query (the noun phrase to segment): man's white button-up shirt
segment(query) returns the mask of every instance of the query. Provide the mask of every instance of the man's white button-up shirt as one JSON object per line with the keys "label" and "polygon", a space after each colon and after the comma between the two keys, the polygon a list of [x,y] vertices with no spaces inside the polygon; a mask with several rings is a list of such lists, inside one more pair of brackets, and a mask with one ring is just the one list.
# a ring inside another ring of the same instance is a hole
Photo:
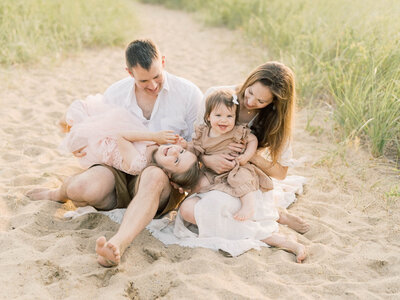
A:
{"label": "man's white button-up shirt", "polygon": [[144,118],[141,108],[138,106],[135,94],[135,79],[130,77],[120,80],[109,87],[104,94],[104,98],[106,103],[112,104],[124,107],[140,119],[145,126],[151,131],[172,130],[187,140],[191,140],[192,134],[194,130],[194,125],[199,107],[202,102],[203,95],[199,88],[191,82],[183,78],[172,75],[163,70],[164,78],[164,82],[154,105],[153,110],[149,119]]}

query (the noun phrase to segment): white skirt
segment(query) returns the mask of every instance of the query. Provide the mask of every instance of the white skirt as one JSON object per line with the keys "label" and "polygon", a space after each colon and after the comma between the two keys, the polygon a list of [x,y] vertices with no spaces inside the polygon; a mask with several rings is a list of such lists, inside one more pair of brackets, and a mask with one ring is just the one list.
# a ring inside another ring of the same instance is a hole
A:
{"label": "white skirt", "polygon": [[277,221],[279,218],[277,207],[287,207],[295,201],[295,194],[301,194],[305,178],[300,176],[288,176],[285,180],[281,181],[274,180],[274,190],[263,193],[258,190],[255,203],[255,214],[250,220],[242,221],[238,221],[233,218],[234,213],[239,210],[241,203],[239,199],[219,191],[212,191],[202,194],[192,195],[200,197],[194,208],[194,214],[197,226],[184,221],[179,213],[171,214],[164,218],[153,221],[146,227],[153,235],[165,244],[177,244],[188,247],[203,247],[218,250],[222,250],[233,256],[237,256],[253,248],[258,249],[262,246],[269,246],[261,241],[271,236],[273,233],[278,232],[278,225]]}

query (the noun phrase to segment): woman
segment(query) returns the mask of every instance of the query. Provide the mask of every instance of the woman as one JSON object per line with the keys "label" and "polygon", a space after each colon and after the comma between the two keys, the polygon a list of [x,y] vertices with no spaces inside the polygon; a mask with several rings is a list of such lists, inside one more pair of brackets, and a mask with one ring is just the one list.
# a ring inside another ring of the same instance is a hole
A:
{"label": "woman", "polygon": [[[283,64],[276,62],[268,62],[256,68],[248,77],[242,85],[228,87],[212,88],[207,91],[206,96],[210,93],[221,88],[229,88],[236,92],[239,102],[239,124],[248,124],[258,141],[258,148],[265,148],[264,155],[255,155],[250,161],[271,177],[281,180],[285,178],[291,158],[291,151],[290,142],[293,114],[295,106],[295,84],[293,72]],[[299,218],[289,214],[285,211],[278,212],[274,207],[272,198],[267,204],[260,198],[258,210],[266,212],[264,214],[256,216],[250,222],[237,222],[227,215],[221,217],[226,209],[236,210],[225,205],[232,200],[232,206],[237,206],[237,199],[217,191],[207,193],[201,194],[200,200],[196,197],[186,199],[181,205],[175,229],[175,233],[184,237],[186,233],[182,227],[183,222],[179,222],[180,217],[185,221],[198,225],[199,236],[208,237],[216,236],[230,239],[238,237],[244,239],[251,238],[257,240],[268,240],[268,244],[272,246],[278,245],[279,241],[269,239],[268,233],[277,229],[276,222],[287,225],[301,233],[308,231],[309,226]],[[235,155],[227,154],[203,155],[201,159],[205,166],[219,174],[231,170],[236,164]],[[246,145],[232,144],[228,148],[240,155],[244,150]],[[301,262],[305,257],[305,249],[296,249],[297,261]],[[201,111],[198,120],[203,117],[205,111]],[[217,219],[213,213],[217,210],[221,211],[216,213]]]}

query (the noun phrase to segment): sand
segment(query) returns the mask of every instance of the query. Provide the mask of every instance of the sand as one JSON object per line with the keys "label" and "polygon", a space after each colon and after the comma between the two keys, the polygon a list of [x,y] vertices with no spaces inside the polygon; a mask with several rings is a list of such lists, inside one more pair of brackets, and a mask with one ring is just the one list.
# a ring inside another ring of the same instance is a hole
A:
{"label": "sand", "polygon": [[[124,48],[108,48],[87,50],[54,63],[0,69],[1,131],[0,224],[0,299],[295,299],[400,299],[400,215],[399,198],[390,194],[399,184],[399,174],[391,164],[381,159],[372,158],[353,141],[339,146],[332,133],[331,112],[322,105],[298,111],[293,144],[295,158],[309,157],[304,165],[290,169],[289,173],[308,177],[305,193],[288,210],[301,216],[311,224],[311,230],[303,236],[296,234],[299,240],[307,246],[309,255],[303,264],[295,263],[293,255],[275,248],[264,248],[260,251],[252,250],[236,258],[229,258],[208,249],[165,246],[144,230],[128,248],[119,267],[106,269],[97,265],[94,250],[96,239],[103,234],[110,238],[119,226],[102,214],[89,214],[70,221],[60,218],[67,206],[46,200],[33,202],[23,195],[28,190],[37,186],[57,187],[63,179],[81,170],[73,157],[61,155],[56,149],[63,136],[56,125],[68,105],[75,99],[103,91],[112,83],[126,76],[124,65]],[[187,13],[168,10],[162,7],[137,4],[137,12],[140,19],[137,37],[151,37],[167,57],[167,71],[193,80],[204,92],[209,86],[239,83],[254,67],[268,59],[268,51],[254,46],[237,32],[216,28],[207,28]]]}

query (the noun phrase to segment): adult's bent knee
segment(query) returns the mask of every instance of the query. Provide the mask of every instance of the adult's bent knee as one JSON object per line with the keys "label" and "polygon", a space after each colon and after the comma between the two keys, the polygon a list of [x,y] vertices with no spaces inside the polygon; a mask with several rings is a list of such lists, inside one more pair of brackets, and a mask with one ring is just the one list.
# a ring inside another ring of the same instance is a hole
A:
{"label": "adult's bent knee", "polygon": [[68,183],[66,190],[67,197],[72,200],[83,201],[87,202],[89,204],[95,204],[98,202],[103,200],[114,188],[114,184],[105,182],[98,181],[94,182],[81,177],[82,178],[76,178]]}

